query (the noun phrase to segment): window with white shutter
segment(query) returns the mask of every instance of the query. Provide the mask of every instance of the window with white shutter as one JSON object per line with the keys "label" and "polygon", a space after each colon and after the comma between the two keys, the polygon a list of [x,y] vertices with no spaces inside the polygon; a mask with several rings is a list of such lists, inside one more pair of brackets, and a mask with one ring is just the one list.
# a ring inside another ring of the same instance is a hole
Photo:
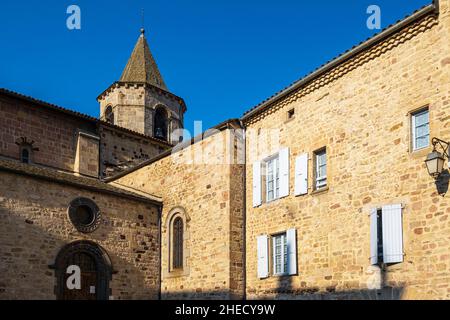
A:
{"label": "window with white shutter", "polygon": [[261,162],[255,162],[253,165],[253,207],[257,207],[261,205],[262,203],[261,172]]}
{"label": "window with white shutter", "polygon": [[280,164],[278,155],[266,161],[265,165],[266,169],[266,201],[269,202],[279,198],[280,194]]}
{"label": "window with white shutter", "polygon": [[372,265],[381,264],[389,264],[400,263],[404,261],[403,246],[402,210],[401,204],[384,206],[380,209],[373,209],[370,216],[370,221],[371,225],[370,229],[371,235],[371,255],[370,260]]}
{"label": "window with white shutter", "polygon": [[257,259],[258,257],[257,263],[258,278],[263,279],[268,277],[269,275],[269,269],[268,248],[268,235],[265,235],[257,237]]}
{"label": "window with white shutter", "polygon": [[398,205],[383,206],[382,211],[382,223],[383,245],[383,262],[387,264],[398,263],[403,262],[404,255],[403,252],[403,239],[402,216],[402,207],[399,203]]}
{"label": "window with white shutter", "polygon": [[287,240],[287,274],[292,275],[296,275],[297,273],[297,247],[296,230],[294,229],[289,229],[286,234]]}
{"label": "window with white shutter", "polygon": [[412,139],[413,151],[419,150],[425,148],[427,148],[430,144],[430,129],[429,116],[429,112],[428,108],[412,114],[411,119],[412,135]]}
{"label": "window with white shutter", "polygon": [[287,262],[288,262],[287,238],[287,234],[283,233],[278,235],[272,236],[272,248],[273,274],[278,276],[287,274],[288,266]]}
{"label": "window with white shutter", "polygon": [[289,180],[290,176],[289,174],[290,170],[290,152],[289,148],[285,148],[281,150],[280,149],[279,155],[280,173],[279,171],[280,181],[280,186],[279,197],[282,198],[289,196],[290,190]]}
{"label": "window with white shutter", "polygon": [[295,196],[297,196],[304,195],[308,193],[308,154],[302,154],[296,158],[295,167]]}
{"label": "window with white shutter", "polygon": [[315,169],[314,171],[315,175],[315,189],[318,190],[327,187],[327,153],[325,148],[321,149],[321,150],[314,152],[315,164]]}

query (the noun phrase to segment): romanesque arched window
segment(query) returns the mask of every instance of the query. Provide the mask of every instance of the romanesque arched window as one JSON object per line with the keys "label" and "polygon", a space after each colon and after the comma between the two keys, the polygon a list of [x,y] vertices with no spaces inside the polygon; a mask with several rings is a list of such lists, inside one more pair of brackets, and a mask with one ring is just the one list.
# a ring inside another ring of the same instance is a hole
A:
{"label": "romanesque arched window", "polygon": [[173,237],[172,241],[173,245],[172,256],[173,265],[173,269],[182,269],[183,267],[183,246],[184,240],[183,238],[184,234],[183,225],[183,221],[181,217],[178,217],[174,220],[172,229],[173,229],[172,233]]}
{"label": "romanesque arched window", "polygon": [[154,119],[154,137],[157,138],[167,141],[168,139],[168,115],[166,110],[162,107],[158,107],[155,112]]}
{"label": "romanesque arched window", "polygon": [[111,124],[114,124],[114,115],[113,110],[111,106],[108,106],[105,111],[105,121]]}
{"label": "romanesque arched window", "polygon": [[19,154],[18,154],[20,162],[27,164],[29,164],[33,162],[34,154],[35,151],[39,151],[39,148],[35,147],[35,142],[32,140],[30,140],[26,137],[22,137],[15,142],[19,147]]}

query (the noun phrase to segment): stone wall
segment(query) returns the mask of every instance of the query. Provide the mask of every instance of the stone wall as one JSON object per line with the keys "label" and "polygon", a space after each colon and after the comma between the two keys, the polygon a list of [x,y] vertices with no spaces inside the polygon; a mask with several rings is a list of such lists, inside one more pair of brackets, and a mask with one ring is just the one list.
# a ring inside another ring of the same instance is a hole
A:
{"label": "stone wall", "polygon": [[149,137],[128,132],[119,128],[111,127],[104,125],[99,126],[100,140],[100,157],[101,177],[110,177],[139,164],[169,149],[169,145],[162,142],[159,142]]}
{"label": "stone wall", "polygon": [[21,138],[26,138],[28,142],[34,141],[33,148],[38,150],[33,151],[32,160],[34,163],[73,172],[78,140],[78,129],[95,134],[96,130],[94,122],[50,110],[35,103],[30,102],[20,99],[16,99],[2,94],[0,97],[0,125],[1,129],[0,140],[0,155],[7,158],[19,160]]}
{"label": "stone wall", "polygon": [[99,176],[99,152],[100,148],[99,144],[100,138],[96,135],[90,134],[80,131],[78,134],[78,138],[75,161],[74,166],[74,172],[77,174],[98,178]]}
{"label": "stone wall", "polygon": [[[270,109],[247,121],[247,218],[246,259],[247,297],[253,299],[269,298],[292,299],[357,298],[450,299],[450,210],[448,193],[440,195],[433,179],[428,175],[424,161],[431,148],[411,153],[410,112],[428,105],[430,111],[431,135],[450,142],[450,16],[448,0],[441,0],[441,12],[439,18],[429,16],[395,35],[274,103]],[[403,217],[404,263],[389,266],[383,273],[378,267],[370,266],[370,210],[379,206],[401,202],[405,207]],[[288,197],[252,208],[252,163],[269,155],[281,147],[290,147],[290,193]],[[298,275],[289,277],[271,277],[261,280],[257,277],[257,236],[275,234],[291,228],[297,228]],[[327,150],[329,189],[318,193],[312,190],[312,152],[326,146]],[[294,197],[294,168],[296,155],[309,153],[309,194],[298,197]],[[275,129],[275,139],[265,138],[265,129]],[[294,119],[287,121],[287,112],[295,108]],[[442,182],[448,189],[448,179]]]}
{"label": "stone wall", "polygon": [[[128,84],[124,83],[113,86],[99,97],[101,119],[105,121],[104,112],[109,105],[113,108],[115,122],[114,124],[148,136],[153,136],[154,118],[155,107],[163,106],[169,115],[170,122],[169,126],[172,132],[179,128],[183,128],[184,102],[180,99],[160,89],[141,83]],[[177,144],[181,135],[173,136],[171,143]]]}
{"label": "stone wall", "polygon": [[[56,280],[54,270],[49,269],[49,265],[54,264],[57,254],[66,244],[79,240],[90,240],[104,248],[111,258],[114,271],[110,284],[112,299],[158,299],[160,279],[159,274],[159,237],[158,208],[153,205],[112,195],[86,190],[28,177],[22,175],[0,171],[0,244],[0,299],[55,299],[55,291]],[[91,234],[83,234],[77,231],[68,218],[67,209],[71,201],[78,197],[85,197],[93,200],[99,206],[102,216],[101,226]]]}
{"label": "stone wall", "polygon": [[[242,298],[244,293],[243,270],[243,166],[232,162],[231,151],[235,150],[235,144],[229,130],[224,130],[193,145],[146,166],[118,180],[112,184],[126,185],[132,188],[157,195],[163,199],[162,258],[162,299],[211,299]],[[168,233],[168,220],[174,210],[184,211],[187,223],[185,256],[186,254],[186,263],[182,271],[170,272],[169,260]]]}

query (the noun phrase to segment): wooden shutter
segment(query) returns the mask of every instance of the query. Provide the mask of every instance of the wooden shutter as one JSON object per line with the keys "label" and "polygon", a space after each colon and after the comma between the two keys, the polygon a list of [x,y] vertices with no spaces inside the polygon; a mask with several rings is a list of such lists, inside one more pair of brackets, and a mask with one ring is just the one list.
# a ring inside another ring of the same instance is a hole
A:
{"label": "wooden shutter", "polygon": [[297,273],[297,248],[296,229],[289,229],[286,234],[287,238],[287,259],[288,257],[287,266],[287,271],[289,275],[296,275]]}
{"label": "wooden shutter", "polygon": [[262,198],[261,177],[261,162],[255,162],[253,165],[253,207],[257,207],[261,205],[262,203]]}
{"label": "wooden shutter", "polygon": [[393,263],[398,263],[403,262],[403,239],[402,216],[402,205],[396,204],[397,205],[383,206],[382,211],[383,244],[383,262],[388,264]]}
{"label": "wooden shutter", "polygon": [[267,234],[262,236],[257,237],[257,246],[258,268],[258,278],[263,279],[268,277],[269,275],[269,270],[268,249],[268,238]]}
{"label": "wooden shutter", "polygon": [[279,197],[281,198],[289,196],[289,171],[290,166],[289,159],[289,148],[286,148],[279,151],[279,163],[280,169],[279,173],[280,177],[280,186]]}
{"label": "wooden shutter", "polygon": [[377,209],[373,209],[371,212],[370,217],[370,261],[371,265],[375,265],[378,264],[378,227],[377,222],[378,224],[377,215]]}
{"label": "wooden shutter", "polygon": [[295,196],[297,196],[304,195],[308,193],[308,154],[302,154],[296,158],[295,169]]}

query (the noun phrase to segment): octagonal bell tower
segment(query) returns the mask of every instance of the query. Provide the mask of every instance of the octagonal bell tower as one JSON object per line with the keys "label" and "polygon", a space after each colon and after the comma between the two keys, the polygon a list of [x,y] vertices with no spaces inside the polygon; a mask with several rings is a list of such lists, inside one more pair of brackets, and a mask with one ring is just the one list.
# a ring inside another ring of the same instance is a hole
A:
{"label": "octagonal bell tower", "polygon": [[184,100],[169,91],[154,59],[145,36],[145,32],[142,28],[141,34],[129,59],[120,79],[103,92],[97,99],[100,105],[100,118],[104,121],[157,139],[166,141],[174,145],[181,141],[181,133],[177,133],[177,129],[184,129],[184,115],[186,108]]}

